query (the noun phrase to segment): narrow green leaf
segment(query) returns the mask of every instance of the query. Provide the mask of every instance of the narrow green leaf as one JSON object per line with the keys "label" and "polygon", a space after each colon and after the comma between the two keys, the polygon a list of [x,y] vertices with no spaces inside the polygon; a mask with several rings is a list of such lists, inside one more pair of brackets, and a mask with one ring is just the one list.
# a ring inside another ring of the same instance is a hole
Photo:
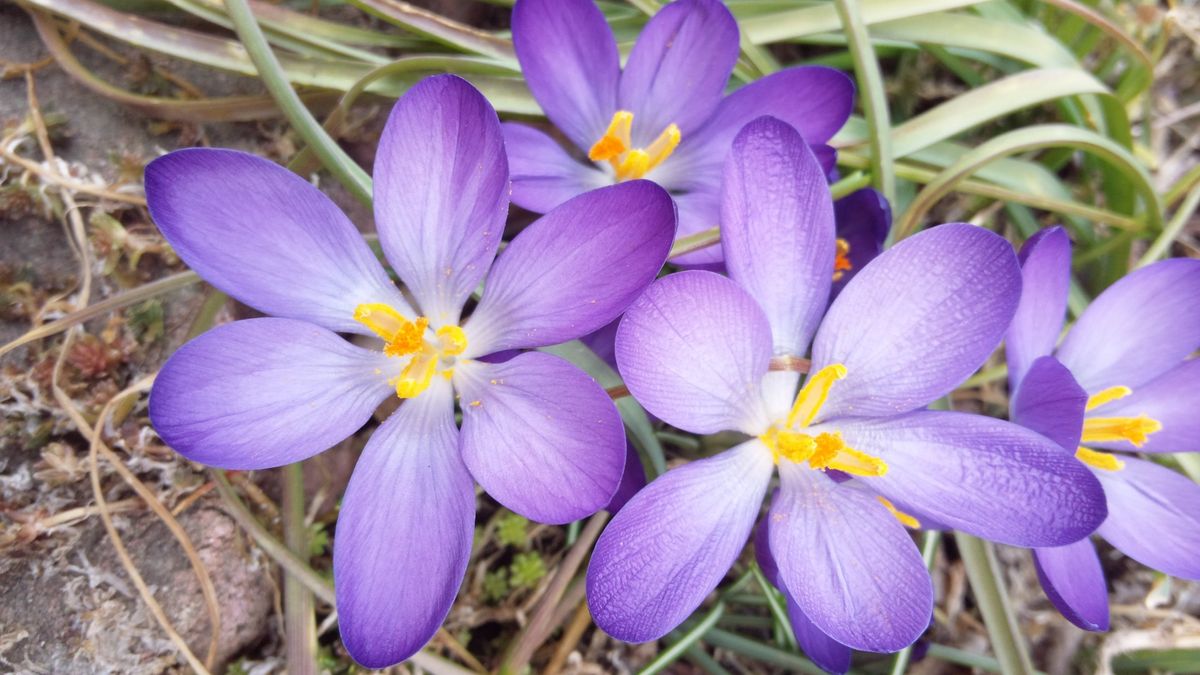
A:
{"label": "narrow green leaf", "polygon": [[856,77],[869,133],[868,137],[871,150],[871,172],[874,185],[890,203],[895,203],[895,174],[894,176],[890,115],[881,73],[866,27],[860,15],[858,0],[834,0],[838,15],[844,27],[855,67]]}
{"label": "narrow green leaf", "polygon": [[[831,3],[748,16],[739,22],[750,40],[756,44],[766,44],[821,33],[838,31],[841,25],[836,9]],[[901,3],[890,0],[861,0],[861,16],[864,23],[870,25],[974,5],[978,0],[907,0]],[[736,4],[733,8],[735,15],[740,15]]]}
{"label": "narrow green leaf", "polygon": [[652,661],[639,671],[639,675],[655,675],[671,665],[684,654],[686,650],[702,638],[714,626],[724,613],[725,609],[725,602],[717,602],[709,612],[701,619],[699,623],[689,630],[680,638],[665,649]]}
{"label": "narrow green leaf", "polygon": [[1007,675],[1028,675],[1034,672],[1030,657],[1010,605],[1001,573],[991,544],[972,536],[958,532],[955,538],[974,596],[991,638],[992,644],[1003,673]]}

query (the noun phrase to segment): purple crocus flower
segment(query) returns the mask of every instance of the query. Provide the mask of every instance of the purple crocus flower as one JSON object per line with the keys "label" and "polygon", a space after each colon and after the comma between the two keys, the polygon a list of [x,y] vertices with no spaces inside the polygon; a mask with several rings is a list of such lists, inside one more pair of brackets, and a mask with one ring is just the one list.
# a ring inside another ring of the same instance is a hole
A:
{"label": "purple crocus flower", "polygon": [[[646,180],[603,189],[567,201],[520,233],[493,263],[507,216],[509,183],[502,134],[495,112],[479,92],[457,77],[440,75],[417,84],[395,105],[383,133],[375,165],[375,217],[383,252],[416,301],[410,306],[346,216],[311,184],[265,160],[231,150],[182,150],[157,159],[145,171],[150,213],[181,258],[214,286],[271,316],[219,326],[186,344],[163,367],[150,398],[150,416],[161,438],[182,454],[201,463],[232,469],[261,469],[303,460],[352,435],[392,395],[404,400],[367,442],[346,491],[336,533],[334,572],[341,634],[352,657],[369,668],[395,664],[421,648],[442,624],[465,574],[473,535],[476,481],[503,505],[538,522],[566,523],[603,508],[617,488],[627,454],[622,423],[609,397],[588,375],[562,359],[537,351],[524,351],[503,362],[488,362],[487,355],[572,340],[613,320],[659,272],[674,235],[675,210],[667,193]],[[469,318],[462,320],[464,304],[486,276],[485,292]],[[354,333],[376,339],[373,347],[358,347],[336,333]],[[461,403],[461,428],[455,423],[455,399]]]}
{"label": "purple crocus flower", "polygon": [[[629,390],[651,414],[698,435],[736,429],[752,437],[731,450],[669,471],[632,497],[598,540],[587,576],[588,599],[596,624],[614,636],[634,643],[659,638],[682,622],[719,583],[746,543],[777,466],[782,485],[764,523],[782,587],[816,630],[848,648],[894,652],[915,640],[929,625],[933,601],[931,583],[918,551],[902,523],[914,525],[913,512],[991,540],[1043,546],[1076,541],[1104,518],[1104,504],[1098,480],[1049,440],[1016,424],[976,415],[923,409],[973,373],[999,343],[1018,303],[1021,280],[1016,255],[1002,237],[965,223],[940,226],[901,242],[864,267],[825,313],[834,253],[833,209],[822,169],[800,134],[779,119],[761,118],[740,131],[724,169],[721,219],[729,278],[707,271],[685,271],[658,280],[628,309],[617,334],[617,359]],[[814,336],[811,373],[797,395],[798,373],[769,370],[772,359],[803,355]],[[844,482],[833,479],[838,472],[854,477]]]}
{"label": "purple crocus flower", "polygon": [[[548,117],[587,162],[578,161],[550,136],[526,125],[504,124],[513,180],[513,203],[541,214],[575,195],[600,186],[645,177],[669,189],[679,207],[679,237],[716,226],[719,221],[719,190],[722,163],[739,128],[758,116],[771,115],[791,123],[820,154],[828,170],[833,167],[834,151],[824,144],[846,123],[853,106],[853,83],[841,71],[823,67],[796,67],[774,73],[723,96],[739,51],[739,29],[732,15],[718,0],[678,0],[665,6],[648,21],[622,69],[612,30],[591,0],[517,0],[513,11],[512,30],[515,49],[529,88]],[[693,266],[721,262],[719,245],[678,257],[673,261]]]}
{"label": "purple crocus flower", "polygon": [[[1200,359],[1187,359],[1200,345],[1200,260],[1168,259],[1130,273],[1097,297],[1056,349],[1066,309],[1072,248],[1065,232],[1057,227],[1038,232],[1022,249],[1024,292],[1006,343],[1012,391],[1012,419],[1057,441],[1095,474],[1105,490],[1110,514],[1096,532],[1128,556],[1152,568],[1181,578],[1200,579],[1200,486],[1168,468],[1127,454],[1193,451],[1200,447]],[[1108,599],[1103,571],[1092,543],[1086,538],[1066,546],[1034,549],[1041,585],[1057,608],[1074,624],[1088,630],[1107,630],[1109,624]]]}

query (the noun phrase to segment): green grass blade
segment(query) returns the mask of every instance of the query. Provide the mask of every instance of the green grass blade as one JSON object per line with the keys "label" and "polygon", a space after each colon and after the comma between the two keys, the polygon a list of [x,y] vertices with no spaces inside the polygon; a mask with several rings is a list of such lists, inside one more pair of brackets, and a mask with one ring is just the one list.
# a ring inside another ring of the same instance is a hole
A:
{"label": "green grass blade", "polygon": [[893,165],[890,114],[879,65],[869,35],[861,17],[857,0],[835,0],[835,5],[846,34],[854,62],[856,77],[868,128],[871,153],[871,172],[874,185],[891,204],[895,202],[895,179]]}
{"label": "green grass blade", "polygon": [[962,533],[955,533],[955,538],[975,598],[992,641],[992,647],[1001,666],[1001,671],[1007,675],[1027,675],[1034,672],[1030,656],[1011,608],[997,561],[991,544],[972,536]]}

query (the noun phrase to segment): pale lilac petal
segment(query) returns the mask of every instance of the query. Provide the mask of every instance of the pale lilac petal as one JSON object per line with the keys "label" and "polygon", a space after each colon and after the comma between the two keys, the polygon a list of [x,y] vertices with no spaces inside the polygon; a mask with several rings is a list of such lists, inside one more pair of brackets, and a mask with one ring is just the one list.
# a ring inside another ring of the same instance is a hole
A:
{"label": "pale lilac petal", "polygon": [[149,412],[154,428],[168,445],[193,461],[229,469],[263,469],[299,461],[328,449],[360,428],[392,390],[381,370],[388,365],[383,354],[356,347],[328,330],[303,321],[259,317],[220,326],[188,342],[171,356],[156,378],[150,397]]}
{"label": "pale lilac petal", "polygon": [[[785,597],[788,615],[798,644],[807,657],[827,672],[839,674],[849,670],[852,654],[849,648],[826,635],[811,622],[788,592],[779,578],[778,567],[770,550],[768,521],[764,520],[755,528],[754,539],[756,560],[766,579],[778,588]],[[772,501],[778,498],[778,490]]]}
{"label": "pale lilac petal", "polygon": [[992,541],[1019,546],[1058,546],[1076,541],[1093,532],[1106,515],[1104,493],[1089,470],[1055,442],[1016,424],[980,415],[940,411],[918,411],[895,418],[840,420],[834,422],[849,446],[884,460],[889,468],[884,476],[859,479],[897,504],[905,504],[949,526]]}
{"label": "pale lilac petal", "polygon": [[510,122],[502,124],[512,183],[512,203],[536,213],[546,213],[569,199],[589,190],[611,184],[612,178],[592,165],[583,163],[570,156],[555,140],[541,131],[529,126]]}
{"label": "pale lilac petal", "polygon": [[804,355],[826,307],[831,286],[836,247],[833,204],[823,171],[799,132],[778,119],[763,116],[749,123],[737,136],[725,165],[722,187],[722,243],[728,275],[746,289],[764,310],[772,329],[775,354]]}
{"label": "pale lilac petal", "polygon": [[485,275],[499,244],[508,210],[508,168],[499,121],[489,102],[473,86],[455,75],[442,75],[424,79],[403,95],[393,108],[380,139],[374,167],[374,210],[381,245],[394,269],[416,299],[421,311],[437,326],[457,323],[463,303]]}
{"label": "pale lilac petal", "polygon": [[465,326],[469,341],[466,358],[507,349],[546,346],[581,337],[600,328],[617,318],[657,275],[665,261],[675,234],[675,211],[668,193],[652,182],[639,180],[594,190],[570,200],[530,225],[510,243],[489,274],[481,301]]}
{"label": "pale lilac petal", "polygon": [[513,44],[527,85],[548,118],[578,147],[586,151],[602,136],[615,112],[620,68],[616,43],[611,30],[600,11],[591,0],[519,0],[514,6],[512,18]]}
{"label": "pale lilac petal", "polygon": [[661,8],[645,26],[631,52],[620,78],[618,98],[619,108],[633,112],[633,145],[644,148],[672,123],[678,126],[684,139],[697,131],[717,107],[736,61],[739,49],[738,26],[727,8],[717,0],[678,0]]}
{"label": "pale lilac petal", "polygon": [[1071,371],[1084,389],[1091,393],[1113,386],[1121,385],[1135,389],[1169,370],[1200,347],[1200,260],[1178,258],[1159,262],[1133,272],[1122,278],[1093,301],[1066,337],[1058,352],[1058,357]]}
{"label": "pale lilac petal", "polygon": [[357,463],[341,504],[333,548],[333,563],[339,626],[343,643],[356,662],[371,669],[393,665],[410,657],[430,640],[446,618],[466,571],[474,533],[475,496],[473,483],[459,456],[451,389],[445,381],[435,383],[421,395],[402,404],[373,434]]}
{"label": "pale lilac petal", "polygon": [[[719,192],[715,185],[673,196],[678,209],[679,226],[677,240],[719,226],[720,222],[720,201]],[[719,242],[691,252],[674,257],[669,262],[682,267],[710,269],[721,264],[723,260],[722,246]]]}
{"label": "pale lilac petal", "polygon": [[616,354],[620,371],[630,392],[650,413],[682,429],[703,435],[733,428],[755,434],[764,432],[768,424],[759,384],[768,370],[771,356],[770,328],[760,308],[740,286],[725,277],[706,271],[687,271],[669,275],[651,285],[626,313],[617,333]]}
{"label": "pale lilac petal", "polygon": [[590,376],[556,355],[528,351],[500,364],[470,363],[458,364],[454,378],[462,410],[462,457],[474,477],[500,504],[539,523],[566,523],[591,515],[608,504],[621,479],[626,457],[624,430],[619,414],[610,397]]}
{"label": "pale lilac petal", "polygon": [[1070,372],[1052,356],[1042,356],[1028,368],[1012,398],[1010,419],[1016,423],[1045,436],[1073,455],[1079,445],[1088,395],[1075,381]]}
{"label": "pale lilac petal", "polygon": [[1130,457],[1123,457],[1124,469],[1113,472],[1099,470],[1095,472],[1103,485],[1109,502],[1109,516],[1099,528],[1098,534],[1126,555],[1149,567],[1179,578],[1200,580],[1200,486],[1186,477],[1155,463]]}
{"label": "pale lilac petal", "polygon": [[722,100],[715,112],[700,131],[692,136],[684,135],[684,141],[671,159],[685,165],[698,163],[722,161],[736,135],[745,124],[760,116],[769,115],[780,119],[797,129],[811,146],[824,145],[844,124],[853,110],[854,86],[850,78],[835,69],[819,66],[806,66],[782,70],[743,86]]}
{"label": "pale lilac petal", "polygon": [[915,641],[927,629],[934,598],[930,578],[917,548],[905,529],[874,496],[853,481],[840,484],[805,466],[786,461],[780,464],[781,490],[768,515],[770,548],[778,565],[781,581],[801,610],[821,632],[840,643],[855,649],[886,652],[899,650]]}
{"label": "pale lilac petal", "polygon": [[638,453],[632,444],[626,441],[626,454],[625,463],[621,478],[616,490],[605,508],[611,513],[617,513],[639,491],[647,485],[646,473]]}
{"label": "pale lilac petal", "polygon": [[619,511],[596,543],[587,575],[587,601],[596,624],[612,636],[630,643],[659,639],[686,619],[719,583],[743,549],[760,509],[773,467],[769,450],[755,439],[718,455],[671,470],[650,483]]}
{"label": "pale lilac petal", "polygon": [[1033,549],[1033,556],[1039,580],[1047,596],[1063,616],[1081,629],[1092,631],[1108,631],[1109,624],[1108,594],[1103,570],[1094,546],[1087,537],[1077,542],[1058,547]]}
{"label": "pale lilac petal", "polygon": [[411,310],[353,225],[330,199],[298,176],[265,159],[233,150],[193,148],[172,152],[151,162],[145,169],[145,188],[151,216],[178,256],[209,283],[238,300],[265,313],[315,323],[335,331],[369,334],[369,330],[352,318],[359,303],[385,303],[410,316]]}
{"label": "pale lilac petal", "polygon": [[1136,449],[1131,443],[1088,443],[1094,447],[1144,452],[1194,452],[1200,450],[1200,359],[1193,359],[1180,364],[1154,380],[1134,389],[1131,395],[1091,411],[1088,416],[1103,417],[1137,417],[1144,414],[1158,421],[1163,426],[1160,430],[1149,435],[1146,443]]}
{"label": "pale lilac petal", "polygon": [[842,271],[842,276],[833,283],[832,293],[835,297],[858,272],[881,253],[891,226],[892,218],[890,206],[882,194],[870,187],[857,191],[834,202],[834,208],[837,237],[849,245],[848,260],[851,269]]}
{"label": "pale lilac petal", "polygon": [[946,394],[979,368],[998,344],[1013,315],[1020,293],[1020,272],[1014,252],[1006,240],[982,228],[960,223],[939,226],[922,232],[890,248],[863,269],[835,300],[818,332],[813,347],[813,372],[832,364],[843,363],[849,374],[834,386],[818,420],[840,415],[868,416],[897,414],[919,408]]}
{"label": "pale lilac petal", "polygon": [[1061,331],[1066,310],[1071,268],[1071,242],[1061,226],[1042,230],[1029,239],[1023,247],[1020,254],[1023,281],[1021,299],[1006,337],[1006,359],[1008,364],[1010,389],[1015,390],[1027,371],[1037,358],[1052,354]]}

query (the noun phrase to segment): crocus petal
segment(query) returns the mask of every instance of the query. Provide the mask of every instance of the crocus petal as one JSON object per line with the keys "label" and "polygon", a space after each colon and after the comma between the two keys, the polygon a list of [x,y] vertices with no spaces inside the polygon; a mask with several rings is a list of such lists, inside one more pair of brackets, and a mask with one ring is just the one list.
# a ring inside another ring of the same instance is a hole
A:
{"label": "crocus petal", "polygon": [[915,641],[927,628],[933,605],[932,583],[917,548],[904,528],[875,497],[852,481],[839,484],[820,473],[786,460],[780,464],[781,490],[768,515],[770,545],[784,586],[802,611],[821,632],[840,643],[856,649],[886,652],[899,650]]}
{"label": "crocus petal", "polygon": [[567,202],[536,221],[515,238],[498,259],[486,283],[483,297],[466,326],[469,344],[465,358],[506,349],[545,346],[577,338],[598,329],[616,318],[656,276],[665,260],[675,233],[675,212],[670,196],[660,187],[648,181],[633,181],[585,193]]}
{"label": "crocus petal", "polygon": [[721,208],[722,242],[728,275],[744,287],[762,307],[772,328],[775,354],[803,355],[823,315],[832,283],[835,254],[835,241],[833,204],[823,171],[799,132],[776,118],[762,117],[751,122],[737,135],[725,164]]}
{"label": "crocus petal", "polygon": [[1054,441],[1069,453],[1074,454],[1080,442],[1084,416],[1088,395],[1075,381],[1070,372],[1052,356],[1043,356],[1033,362],[1022,379],[1012,399],[1011,408],[1011,418],[1013,422],[1032,430]]}
{"label": "crocus petal", "polygon": [[595,623],[613,637],[629,642],[642,642],[662,637],[689,616],[722,579],[743,548],[760,509],[773,467],[770,452],[756,439],[715,456],[668,471],[640,492],[615,516],[597,542],[587,574],[587,598]]}
{"label": "crocus petal", "polygon": [[1109,614],[1107,588],[1101,563],[1093,545],[1089,539],[1085,538],[1077,542],[1058,547],[1033,549],[1033,556],[1039,580],[1047,596],[1064,617],[1081,629],[1093,631],[1107,631],[1109,627]]}
{"label": "crocus petal", "polygon": [[[804,613],[780,580],[778,567],[770,550],[768,521],[763,520],[756,528],[754,534],[755,557],[766,579],[779,588],[785,597],[787,610],[795,637],[802,651],[821,668],[831,673],[845,673],[850,667],[852,653],[849,648],[833,639],[818,629]],[[778,499],[778,491],[772,500]]]}
{"label": "crocus petal", "polygon": [[451,387],[442,380],[418,397],[405,402],[371,437],[356,465],[341,506],[334,543],[334,578],[342,641],[354,659],[367,668],[387,667],[408,658],[432,638],[447,616],[465,574],[473,538],[475,504],[474,485],[459,456]]}
{"label": "crocus petal", "polygon": [[826,634],[811,621],[793,598],[784,590],[787,600],[787,611],[794,635],[800,648],[807,657],[828,673],[839,675],[849,672],[853,650]]}
{"label": "crocus petal", "polygon": [[1006,356],[1009,369],[1010,390],[1015,390],[1034,360],[1052,353],[1061,330],[1065,314],[1070,281],[1071,243],[1065,231],[1059,226],[1040,231],[1028,240],[1022,248],[1020,255],[1023,282],[1020,302],[1006,337]]}
{"label": "crocus petal", "polygon": [[1093,301],[1069,333],[1058,351],[1058,357],[1071,371],[1084,389],[1091,393],[1113,386],[1121,385],[1135,389],[1175,366],[1200,346],[1200,303],[1195,302],[1200,295],[1200,260],[1178,258],[1162,261],[1135,271],[1119,280]]}
{"label": "crocus petal", "polygon": [[738,55],[739,35],[737,24],[727,8],[717,0],[678,0],[660,9],[645,26],[631,51],[620,79],[618,94],[618,106],[633,113],[633,143],[635,147],[646,147],[671,124],[677,124],[684,139],[698,130],[717,107]]}
{"label": "crocus petal", "polygon": [[690,137],[684,136],[685,141],[670,159],[683,165],[723,160],[734,138],[743,126],[757,117],[769,115],[782,120],[798,130],[807,142],[813,146],[825,144],[844,124],[853,110],[854,88],[852,80],[839,70],[820,66],[804,66],[779,71],[744,86],[723,99],[704,127]]}
{"label": "crocus petal", "polygon": [[1181,474],[1151,462],[1134,458],[1123,458],[1124,468],[1116,472],[1096,471],[1097,475],[1104,487],[1110,507],[1109,516],[1097,532],[1123,553],[1149,567],[1179,578],[1200,580],[1200,486]]}
{"label": "crocus petal", "polygon": [[842,275],[833,282],[832,294],[836,295],[864,267],[882,252],[884,243],[890,230],[892,219],[890,206],[882,194],[870,187],[857,191],[834,202],[834,208],[837,238],[846,242],[850,248],[846,256],[851,268],[842,271]]}
{"label": "crocus petal", "polygon": [[612,178],[591,165],[584,164],[569,155],[555,140],[538,129],[517,123],[502,124],[512,183],[512,202],[520,207],[539,213],[546,213],[576,195],[612,183]]}
{"label": "crocus petal", "polygon": [[834,422],[849,446],[884,460],[888,468],[885,475],[860,480],[898,504],[906,504],[956,529],[997,542],[1020,546],[1058,546],[1076,541],[1093,532],[1106,515],[1104,495],[1099,484],[1083,464],[1051,440],[1018,425],[980,415],[940,411],[919,411],[893,418],[840,419]]}
{"label": "crocus petal", "polygon": [[483,277],[496,252],[508,211],[508,168],[499,121],[489,102],[471,85],[455,75],[430,76],[410,89],[394,106],[381,137],[375,163],[375,217],[382,247],[394,269],[412,292],[423,313],[436,325],[457,324],[462,305]]}
{"label": "crocus petal", "polygon": [[639,491],[647,485],[646,474],[639,455],[633,445],[626,440],[626,454],[625,463],[621,478],[616,490],[610,499],[605,509],[612,513],[616,513]]}
{"label": "crocus petal", "polygon": [[1137,388],[1127,397],[1093,410],[1090,415],[1100,417],[1136,417],[1144,414],[1158,421],[1163,426],[1160,430],[1149,435],[1146,443],[1136,448],[1128,442],[1106,443],[1088,443],[1091,447],[1146,452],[1191,452],[1200,450],[1200,359],[1194,359],[1181,364],[1150,382]]}
{"label": "crocus petal", "polygon": [[454,381],[459,393],[462,410],[462,457],[474,477],[497,501],[514,511],[540,523],[567,523],[590,515],[608,504],[621,479],[627,453],[622,421],[611,398],[592,378],[565,360],[549,354],[528,351],[500,364],[473,362],[457,365]]}
{"label": "crocus petal", "polygon": [[1007,241],[989,231],[959,222],[926,230],[890,248],[863,269],[833,303],[813,342],[813,372],[832,364],[844,364],[849,374],[833,387],[818,419],[842,414],[858,416],[896,414],[919,408],[951,391],[979,367],[999,343],[1018,303],[1021,280],[1016,257]]}
{"label": "crocus petal", "polygon": [[[679,224],[677,238],[681,239],[718,226],[720,222],[720,200],[718,188],[714,185],[673,197],[678,208]],[[700,249],[671,258],[671,263],[681,267],[711,269],[721,264],[723,260],[722,246],[719,242]]]}
{"label": "crocus petal", "polygon": [[600,11],[591,0],[519,0],[514,7],[512,17],[512,32],[514,47],[527,85],[548,118],[578,147],[586,151],[602,136],[616,110],[617,92],[620,69],[618,52],[611,29]]}
{"label": "crocus petal", "polygon": [[725,277],[706,271],[687,271],[670,275],[654,283],[627,311],[617,332],[616,353],[619,369],[632,395],[652,414],[684,430],[705,435],[732,428],[755,434],[763,432],[768,423],[763,406],[759,383],[768,370],[771,354],[770,328],[761,309],[741,287]]}
{"label": "crocus petal", "polygon": [[206,281],[240,301],[265,313],[312,322],[335,331],[370,334],[368,329],[354,320],[354,308],[361,303],[387,303],[406,315],[412,312],[355,227],[329,198],[295,174],[265,159],[231,150],[193,148],[172,152],[151,162],[145,169],[145,187],[150,214],[176,253]]}
{"label": "crocus petal", "polygon": [[367,422],[373,411],[393,391],[380,371],[388,366],[382,353],[357,348],[330,331],[309,323],[290,319],[256,318],[219,326],[190,341],[173,354],[157,376],[150,398],[149,414],[156,431],[168,445],[193,461],[224,468],[244,470],[274,467],[302,460],[339,443]]}

